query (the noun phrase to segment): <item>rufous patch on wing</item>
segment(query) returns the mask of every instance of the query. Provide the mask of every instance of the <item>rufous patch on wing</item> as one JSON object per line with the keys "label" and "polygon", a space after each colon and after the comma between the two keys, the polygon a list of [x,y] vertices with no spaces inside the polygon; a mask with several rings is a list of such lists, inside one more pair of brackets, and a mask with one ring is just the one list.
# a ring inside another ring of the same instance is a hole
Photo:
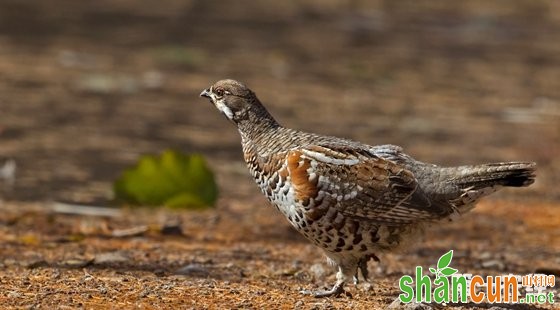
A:
{"label": "rufous patch on wing", "polygon": [[318,180],[318,176],[311,176],[308,170],[311,166],[311,160],[298,151],[292,151],[288,153],[287,160],[287,168],[295,194],[296,199],[306,201],[317,196],[318,192],[317,184]]}
{"label": "rufous patch on wing", "polygon": [[374,160],[371,160],[358,165],[352,167],[358,179],[365,180],[369,180],[373,179],[379,181],[385,181],[388,177],[388,173],[386,169],[378,162]]}

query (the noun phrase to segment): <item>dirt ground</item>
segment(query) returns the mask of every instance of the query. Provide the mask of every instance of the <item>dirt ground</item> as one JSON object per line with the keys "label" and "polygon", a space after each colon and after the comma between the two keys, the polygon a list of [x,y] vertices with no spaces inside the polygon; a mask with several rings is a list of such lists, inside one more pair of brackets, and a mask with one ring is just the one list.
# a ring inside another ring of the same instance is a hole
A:
{"label": "dirt ground", "polygon": [[[399,295],[397,280],[417,265],[433,266],[440,255],[454,248],[453,266],[465,272],[486,275],[544,272],[560,275],[560,67],[560,4],[556,1],[379,1],[307,0],[272,3],[268,1],[76,1],[68,0],[38,1],[0,0],[0,157],[13,159],[17,165],[14,182],[0,174],[0,308],[224,308],[385,309]],[[381,264],[369,263],[373,287],[348,285],[353,297],[318,300],[298,292],[333,284],[335,274],[320,252],[293,231],[282,217],[258,192],[243,164],[237,131],[207,101],[197,97],[201,90],[222,78],[236,78],[248,84],[283,125],[315,132],[346,137],[373,144],[401,144],[415,158],[444,165],[498,161],[525,160],[538,162],[538,181],[529,188],[502,190],[459,221],[433,226],[423,239],[405,252],[381,255]],[[110,206],[112,181],[142,154],[160,152],[167,148],[205,154],[220,184],[220,199],[214,209],[195,212],[182,211],[113,209],[101,216],[69,214],[61,209],[69,204]],[[484,305],[450,305],[457,309],[496,306]],[[515,309],[551,307],[498,305]]]}

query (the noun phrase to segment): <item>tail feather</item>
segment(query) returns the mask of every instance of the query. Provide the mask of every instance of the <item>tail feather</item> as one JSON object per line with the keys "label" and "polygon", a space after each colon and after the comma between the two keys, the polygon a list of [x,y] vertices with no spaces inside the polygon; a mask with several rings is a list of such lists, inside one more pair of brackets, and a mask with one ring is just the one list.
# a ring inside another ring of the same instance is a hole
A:
{"label": "tail feather", "polygon": [[498,186],[519,187],[529,186],[530,184],[534,183],[535,179],[536,164],[531,162],[508,162],[506,163],[496,163],[468,166],[456,167],[458,173],[454,179],[455,184],[462,188],[477,189],[482,189],[488,187]]}
{"label": "tail feather", "polygon": [[521,187],[528,186],[535,181],[536,164],[531,162],[510,162],[506,163],[496,163],[468,166],[462,166],[450,168],[445,168],[451,177],[448,180],[453,186],[457,192],[450,197],[449,202],[458,213],[461,214],[471,210],[481,198],[493,193],[503,186],[514,187]]}

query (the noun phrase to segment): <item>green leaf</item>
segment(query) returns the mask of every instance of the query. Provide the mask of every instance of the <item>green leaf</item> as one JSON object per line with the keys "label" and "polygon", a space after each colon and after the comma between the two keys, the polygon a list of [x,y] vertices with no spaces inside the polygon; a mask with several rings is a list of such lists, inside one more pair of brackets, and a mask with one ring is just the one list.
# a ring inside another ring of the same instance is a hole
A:
{"label": "green leaf", "polygon": [[443,274],[446,277],[450,276],[456,273],[459,270],[449,267],[447,267],[445,268],[440,271],[442,275]]}
{"label": "green leaf", "polygon": [[203,157],[196,154],[184,154],[176,151],[166,150],[160,156],[150,155],[142,156],[136,165],[130,169],[125,170],[119,178],[114,183],[113,187],[116,200],[135,205],[158,206],[164,205],[174,208],[201,208],[214,205],[218,195],[218,191],[212,171],[207,166]]}
{"label": "green leaf", "polygon": [[430,266],[429,270],[431,273],[436,274],[437,272],[437,270],[431,267]]}
{"label": "green leaf", "polygon": [[438,261],[437,266],[438,269],[442,269],[448,266],[449,266],[450,263],[452,259],[453,254],[453,250],[450,250],[450,251],[441,256]]}
{"label": "green leaf", "polygon": [[178,209],[187,206],[192,209],[203,209],[207,207],[207,204],[197,196],[187,193],[181,193],[183,194],[176,195],[165,201],[164,205],[171,208]]}

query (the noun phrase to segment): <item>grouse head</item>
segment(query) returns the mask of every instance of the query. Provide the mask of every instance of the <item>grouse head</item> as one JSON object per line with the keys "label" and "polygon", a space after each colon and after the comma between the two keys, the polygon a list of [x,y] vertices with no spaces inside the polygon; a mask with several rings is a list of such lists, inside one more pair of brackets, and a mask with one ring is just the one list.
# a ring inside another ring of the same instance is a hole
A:
{"label": "grouse head", "polygon": [[200,93],[200,97],[206,97],[214,104],[216,108],[230,120],[237,124],[247,120],[255,122],[263,118],[267,119],[268,118],[273,119],[262,105],[254,93],[243,84],[235,80],[229,79],[225,79],[217,82]]}

